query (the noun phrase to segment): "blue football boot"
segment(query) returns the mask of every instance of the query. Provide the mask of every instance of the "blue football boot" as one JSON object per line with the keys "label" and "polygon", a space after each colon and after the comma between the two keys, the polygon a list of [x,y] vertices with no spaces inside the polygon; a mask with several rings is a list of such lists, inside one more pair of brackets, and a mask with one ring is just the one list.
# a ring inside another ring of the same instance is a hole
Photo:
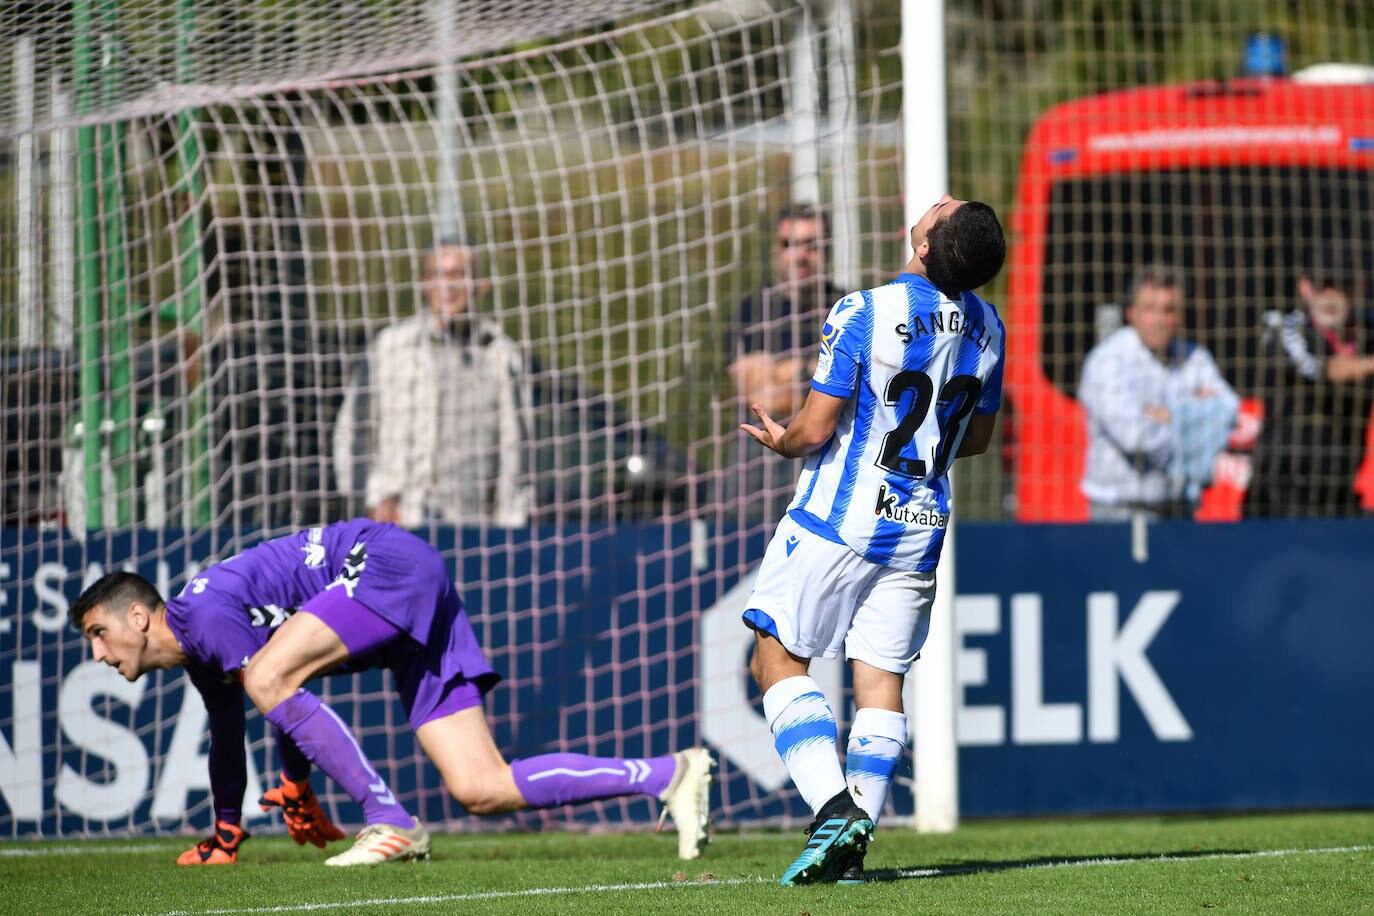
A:
{"label": "blue football boot", "polygon": [[848,874],[856,852],[861,875],[863,853],[873,836],[874,824],[867,814],[854,803],[852,797],[846,789],[827,802],[808,829],[809,839],[804,850],[783,874],[779,884],[786,886],[836,882]]}

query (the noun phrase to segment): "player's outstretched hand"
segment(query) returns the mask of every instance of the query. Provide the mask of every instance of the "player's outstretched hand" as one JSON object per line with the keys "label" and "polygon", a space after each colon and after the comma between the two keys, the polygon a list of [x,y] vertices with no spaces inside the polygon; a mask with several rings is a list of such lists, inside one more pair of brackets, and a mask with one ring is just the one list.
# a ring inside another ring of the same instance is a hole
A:
{"label": "player's outstretched hand", "polygon": [[236,860],[239,846],[250,836],[237,825],[217,819],[213,835],[180,855],[177,861],[179,866],[218,865],[233,864]]}
{"label": "player's outstretched hand", "polygon": [[266,792],[258,801],[264,812],[274,807],[281,807],[290,836],[299,846],[308,842],[319,848],[324,848],[327,842],[343,839],[345,835],[341,829],[332,823],[322,808],[308,780],[299,783],[290,781],[283,774],[280,786]]}
{"label": "player's outstretched hand", "polygon": [[748,424],[741,424],[739,428],[757,441],[772,450],[778,451],[785,429],[781,424],[774,420],[764,407],[755,403],[752,408],[761,423],[758,427]]}

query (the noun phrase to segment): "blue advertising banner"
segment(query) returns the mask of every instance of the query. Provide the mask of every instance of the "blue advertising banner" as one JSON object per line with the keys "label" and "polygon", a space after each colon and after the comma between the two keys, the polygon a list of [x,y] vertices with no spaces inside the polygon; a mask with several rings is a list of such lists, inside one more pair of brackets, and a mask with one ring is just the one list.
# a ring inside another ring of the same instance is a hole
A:
{"label": "blue advertising banner", "polygon": [[959,720],[962,808],[969,815],[1374,806],[1374,563],[1374,524],[1367,520],[1203,524],[1162,522],[1148,526],[1147,559],[1136,562],[1129,525],[1050,526],[961,524],[958,529]]}
{"label": "blue advertising banner", "polygon": [[[961,751],[961,807],[965,816],[1374,806],[1374,664],[1374,525],[1366,520],[1203,525],[1165,522],[1148,526],[1148,544],[1134,543],[1127,525],[1063,526],[963,523],[957,528],[956,720]],[[510,679],[488,698],[498,743],[513,758],[542,753],[577,735],[624,736],[618,753],[633,756],[667,753],[670,739],[708,742],[722,761],[718,822],[806,816],[771,746],[747,668],[751,634],[738,622],[752,576],[746,571],[762,552],[763,540],[684,524],[559,531],[440,532],[435,546],[465,560],[457,573],[477,624],[480,638]],[[226,532],[183,537],[173,532],[120,532],[77,544],[52,532],[0,530],[0,836],[155,830],[190,822],[208,824],[203,707],[175,672],[157,672],[131,685],[89,659],[87,646],[66,623],[65,608],[95,576],[141,557],[140,572],[174,594],[187,576],[160,557],[214,558]],[[420,755],[384,675],[372,671],[355,694],[321,687],[375,759],[388,761],[395,790],[430,822],[463,816]],[[657,811],[644,802],[579,811],[578,820],[650,819]],[[847,724],[843,665],[814,668]],[[908,768],[892,795],[898,814],[912,811]],[[252,786],[276,766],[268,749],[250,764]],[[250,716],[250,733],[267,749],[260,717]]]}
{"label": "blue advertising banner", "polygon": [[[66,609],[89,582],[114,569],[131,568],[157,584],[162,595],[176,594],[203,567],[224,556],[230,533],[116,532],[93,537],[84,546],[53,532],[0,530],[0,836],[144,830],[187,818],[209,825],[204,708],[179,671],[152,671],[133,684],[90,658],[90,647],[68,623]],[[560,536],[548,529],[470,531],[440,530],[431,540],[446,557],[464,557],[455,574],[478,636],[505,681],[486,699],[496,741],[509,758],[531,757],[587,735],[614,736],[620,756],[649,756],[674,750],[649,724],[691,720],[694,713],[694,601],[715,597],[709,581],[692,584],[690,550],[671,550],[673,537],[687,547],[690,527],[624,526]],[[310,684],[350,724],[397,794],[428,822],[463,816],[417,747],[387,673],[372,670],[357,676],[323,678]],[[261,715],[249,715],[249,741],[262,752],[251,755],[246,819],[262,818],[251,801],[278,764]],[[643,800],[609,813],[583,806],[576,819],[652,819],[658,812]],[[185,570],[170,566],[168,555],[193,558]],[[663,593],[645,605],[642,589]]]}

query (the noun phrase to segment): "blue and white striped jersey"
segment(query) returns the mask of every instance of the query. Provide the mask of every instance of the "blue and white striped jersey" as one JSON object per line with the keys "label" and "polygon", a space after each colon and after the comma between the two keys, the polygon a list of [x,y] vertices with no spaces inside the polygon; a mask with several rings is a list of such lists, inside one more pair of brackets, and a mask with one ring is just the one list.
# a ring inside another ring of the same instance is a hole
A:
{"label": "blue and white striped jersey", "polygon": [[903,569],[934,571],[949,520],[952,499],[947,472],[973,413],[997,413],[1001,403],[1005,330],[995,308],[970,291],[951,301],[923,277],[905,273],[889,285],[849,294],[834,305],[824,326],[813,389],[848,399],[831,440],[806,459],[788,515],[818,536],[845,544],[871,562]]}

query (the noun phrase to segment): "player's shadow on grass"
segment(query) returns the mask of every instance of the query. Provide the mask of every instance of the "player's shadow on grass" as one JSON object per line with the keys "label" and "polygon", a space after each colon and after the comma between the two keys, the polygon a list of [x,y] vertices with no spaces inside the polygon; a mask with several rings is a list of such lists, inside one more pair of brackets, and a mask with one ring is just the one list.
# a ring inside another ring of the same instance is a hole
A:
{"label": "player's shadow on grass", "polygon": [[1093,856],[1043,857],[1005,861],[977,861],[961,863],[957,865],[933,865],[891,869],[868,869],[866,875],[867,882],[889,882],[903,880],[957,877],[975,874],[1038,868],[1069,867],[1171,859],[1205,858],[1209,857],[1244,854],[1252,850],[1218,848],[1214,849],[1151,853],[1129,853]]}

